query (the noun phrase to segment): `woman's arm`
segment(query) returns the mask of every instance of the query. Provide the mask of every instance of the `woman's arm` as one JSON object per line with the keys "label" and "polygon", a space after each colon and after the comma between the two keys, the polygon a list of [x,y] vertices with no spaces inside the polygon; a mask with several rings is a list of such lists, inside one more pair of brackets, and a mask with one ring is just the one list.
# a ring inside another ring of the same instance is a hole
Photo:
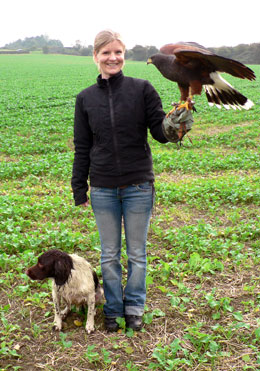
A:
{"label": "woman's arm", "polygon": [[152,85],[147,81],[145,86],[144,95],[146,115],[146,121],[148,122],[148,126],[153,137],[153,138],[162,143],[167,143],[168,141],[164,134],[162,127],[162,123],[166,115],[162,107],[162,103],[159,95]]}
{"label": "woman's arm", "polygon": [[90,163],[90,151],[93,144],[93,137],[92,132],[89,126],[87,113],[83,110],[83,98],[81,94],[79,94],[76,99],[75,111],[74,120],[74,140],[75,150],[73,167],[72,178],[71,183],[74,196],[75,204],[76,205],[86,204],[88,200],[87,194],[88,188],[87,179],[88,179]]}

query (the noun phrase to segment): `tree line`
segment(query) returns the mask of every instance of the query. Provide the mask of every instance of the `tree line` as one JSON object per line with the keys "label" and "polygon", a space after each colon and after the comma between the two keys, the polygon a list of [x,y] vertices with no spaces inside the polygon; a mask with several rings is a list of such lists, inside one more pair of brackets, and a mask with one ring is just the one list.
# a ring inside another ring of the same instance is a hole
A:
{"label": "tree line", "polygon": [[40,49],[47,46],[51,48],[54,47],[63,47],[62,41],[58,40],[49,39],[48,36],[44,35],[39,35],[41,36],[31,37],[27,37],[23,40],[19,39],[11,43],[7,44],[2,48],[5,49],[12,50],[23,49],[28,51],[32,51]]}
{"label": "tree line", "polygon": [[[22,51],[27,52],[35,50],[42,50],[44,54],[52,53],[67,54],[85,56],[91,56],[93,53],[93,45],[83,46],[78,39],[73,47],[64,47],[61,41],[50,39],[44,35],[40,36],[32,37],[28,37],[23,40],[20,39],[12,43],[7,44],[2,48],[14,51]],[[260,43],[255,43],[253,44],[241,44],[234,47],[229,47],[225,46],[217,48],[213,47],[207,48],[211,51],[216,54],[229,58],[234,59],[246,64],[260,64]],[[141,61],[146,61],[149,56],[160,51],[154,46],[148,46],[136,45],[131,49],[126,49],[126,59]]]}
{"label": "tree line", "polygon": [[241,63],[248,64],[260,64],[260,43],[254,43],[252,44],[240,44],[234,47],[225,47],[225,46],[217,48],[208,48],[210,51],[214,53],[222,56],[228,58],[234,59],[240,61]]}

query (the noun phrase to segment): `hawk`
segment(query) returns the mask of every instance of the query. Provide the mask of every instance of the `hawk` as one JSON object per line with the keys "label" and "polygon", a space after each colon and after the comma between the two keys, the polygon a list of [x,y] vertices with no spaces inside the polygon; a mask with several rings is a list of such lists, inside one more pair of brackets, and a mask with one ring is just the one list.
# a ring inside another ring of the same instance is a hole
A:
{"label": "hawk", "polygon": [[162,75],[166,78],[177,83],[181,94],[180,100],[186,103],[178,105],[178,109],[182,108],[191,109],[191,104],[193,95],[201,95],[203,86],[210,106],[216,105],[220,109],[222,104],[228,110],[231,106],[233,109],[242,108],[247,110],[255,104],[230,85],[218,72],[223,72],[242,79],[255,80],[255,74],[251,69],[238,61],[220,56],[213,53],[204,47],[194,42],[180,42],[176,44],[167,44],[160,48],[160,53],[152,55],[147,61],[147,64],[151,63],[155,65]]}

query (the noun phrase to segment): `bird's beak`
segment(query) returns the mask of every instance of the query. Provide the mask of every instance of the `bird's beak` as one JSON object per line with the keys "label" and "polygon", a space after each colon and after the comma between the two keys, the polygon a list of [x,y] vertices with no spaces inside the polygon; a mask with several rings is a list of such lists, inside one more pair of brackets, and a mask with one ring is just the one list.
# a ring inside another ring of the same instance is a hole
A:
{"label": "bird's beak", "polygon": [[147,64],[151,64],[152,63],[152,59],[150,58],[147,59]]}

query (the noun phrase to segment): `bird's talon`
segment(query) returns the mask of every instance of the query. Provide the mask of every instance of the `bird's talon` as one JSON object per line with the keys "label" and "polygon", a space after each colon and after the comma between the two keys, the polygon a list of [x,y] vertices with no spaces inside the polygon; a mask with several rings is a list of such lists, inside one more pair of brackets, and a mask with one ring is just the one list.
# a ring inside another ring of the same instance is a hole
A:
{"label": "bird's talon", "polygon": [[167,118],[175,111],[176,107],[173,108],[173,109],[169,111],[166,115]]}
{"label": "bird's talon", "polygon": [[178,107],[181,102],[177,103],[176,102],[172,102],[171,104],[173,107],[166,115],[166,117],[170,117],[168,116],[171,115],[174,111],[175,113],[175,111]]}
{"label": "bird's talon", "polygon": [[191,107],[191,102],[187,100],[185,103],[178,105],[177,109],[180,110],[183,108],[184,108],[188,111],[189,110],[191,110],[192,106]]}

